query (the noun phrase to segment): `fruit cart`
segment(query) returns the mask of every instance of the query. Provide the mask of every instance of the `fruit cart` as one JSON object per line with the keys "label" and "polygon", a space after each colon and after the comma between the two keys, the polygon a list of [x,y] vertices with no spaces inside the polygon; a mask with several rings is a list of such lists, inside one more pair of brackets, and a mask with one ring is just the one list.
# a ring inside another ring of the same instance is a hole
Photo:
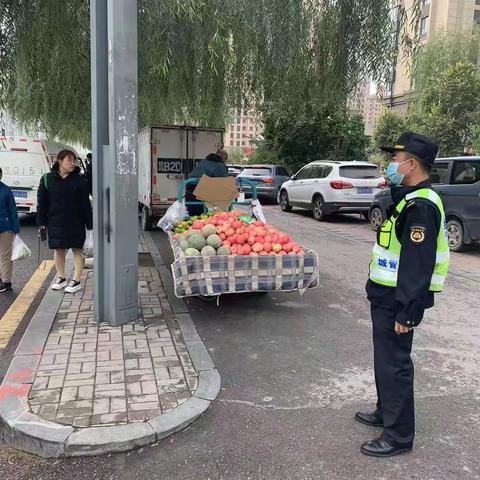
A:
{"label": "fruit cart", "polygon": [[[233,201],[227,211],[208,211],[203,202],[184,202],[187,204],[204,204],[204,213],[178,223],[175,229],[168,232],[174,256],[172,267],[175,295],[180,298],[189,296],[216,297],[228,293],[264,292],[277,291],[299,291],[302,295],[306,289],[318,286],[318,256],[313,250],[304,249],[286,234],[265,222],[255,217],[256,193],[255,185],[247,180],[243,180],[252,190],[252,199]],[[188,179],[180,186],[178,198],[180,202],[184,197],[187,184],[196,184],[197,179]],[[242,210],[234,210],[235,206],[247,207],[252,210],[251,214]]]}

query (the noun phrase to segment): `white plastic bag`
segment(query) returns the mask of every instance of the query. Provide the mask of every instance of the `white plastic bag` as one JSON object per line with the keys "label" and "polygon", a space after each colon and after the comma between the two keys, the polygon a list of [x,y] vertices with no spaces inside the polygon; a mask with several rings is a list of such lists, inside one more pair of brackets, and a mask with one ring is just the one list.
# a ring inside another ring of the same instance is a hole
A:
{"label": "white plastic bag", "polygon": [[31,256],[31,251],[27,245],[22,240],[19,235],[16,235],[13,242],[12,249],[12,255],[11,260],[14,261],[23,259],[27,258]]}
{"label": "white plastic bag", "polygon": [[267,224],[262,207],[258,199],[254,199],[251,203],[251,209],[254,216],[259,220]]}
{"label": "white plastic bag", "polygon": [[86,237],[82,251],[84,257],[86,258],[93,257],[93,230],[87,230],[86,233]]}
{"label": "white plastic bag", "polygon": [[157,226],[163,230],[166,231],[170,230],[181,222],[184,218],[188,217],[188,211],[184,203],[177,200],[168,208],[164,216],[158,222]]}

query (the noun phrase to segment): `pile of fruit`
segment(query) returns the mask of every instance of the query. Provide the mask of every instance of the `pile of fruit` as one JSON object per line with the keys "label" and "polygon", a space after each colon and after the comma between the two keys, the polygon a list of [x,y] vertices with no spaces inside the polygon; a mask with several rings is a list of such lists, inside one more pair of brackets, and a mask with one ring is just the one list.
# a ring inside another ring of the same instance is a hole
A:
{"label": "pile of fruit", "polygon": [[289,236],[270,225],[247,216],[243,212],[235,211],[233,212],[221,212],[208,215],[207,218],[193,220],[190,226],[181,232],[177,231],[174,237],[184,252],[186,256],[237,255],[248,255],[252,256],[263,255],[294,255],[303,253],[303,249],[292,240]]}
{"label": "pile of fruit", "polygon": [[180,234],[184,233],[188,231],[195,221],[200,220],[200,221],[204,220],[208,220],[210,218],[214,215],[214,212],[209,212],[207,213],[195,216],[185,219],[178,224],[175,229],[175,234]]}

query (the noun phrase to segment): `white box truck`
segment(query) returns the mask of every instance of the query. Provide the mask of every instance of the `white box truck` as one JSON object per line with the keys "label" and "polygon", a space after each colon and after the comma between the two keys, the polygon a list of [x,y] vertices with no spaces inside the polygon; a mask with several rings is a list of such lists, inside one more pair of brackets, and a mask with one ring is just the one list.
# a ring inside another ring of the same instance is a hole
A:
{"label": "white box truck", "polygon": [[197,162],[214,152],[223,145],[223,129],[218,129],[184,126],[149,126],[139,131],[138,158],[139,206],[141,210],[142,230],[151,230],[154,221],[162,216],[166,210],[177,198],[179,187],[182,181],[187,179]]}
{"label": "white box truck", "polygon": [[77,152],[70,146],[56,142],[46,141],[38,138],[18,137],[8,137],[4,136],[0,138],[0,167],[3,172],[3,182],[11,188],[15,199],[18,212],[21,213],[34,214],[37,210],[37,193],[39,184],[43,174],[49,172],[56,158],[58,152],[65,148],[72,150],[78,156]]}

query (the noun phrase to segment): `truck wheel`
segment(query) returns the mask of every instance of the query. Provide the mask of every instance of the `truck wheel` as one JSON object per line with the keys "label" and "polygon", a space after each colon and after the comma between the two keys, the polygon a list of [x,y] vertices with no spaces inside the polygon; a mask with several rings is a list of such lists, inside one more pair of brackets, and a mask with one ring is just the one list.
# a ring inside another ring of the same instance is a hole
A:
{"label": "truck wheel", "polygon": [[448,243],[451,251],[457,252],[461,251],[464,247],[464,231],[463,226],[461,222],[455,219],[452,219],[448,221],[446,226]]}
{"label": "truck wheel", "polygon": [[150,211],[148,207],[144,206],[142,210],[141,218],[141,222],[142,230],[144,231],[148,231],[152,230],[152,218],[150,214]]}

